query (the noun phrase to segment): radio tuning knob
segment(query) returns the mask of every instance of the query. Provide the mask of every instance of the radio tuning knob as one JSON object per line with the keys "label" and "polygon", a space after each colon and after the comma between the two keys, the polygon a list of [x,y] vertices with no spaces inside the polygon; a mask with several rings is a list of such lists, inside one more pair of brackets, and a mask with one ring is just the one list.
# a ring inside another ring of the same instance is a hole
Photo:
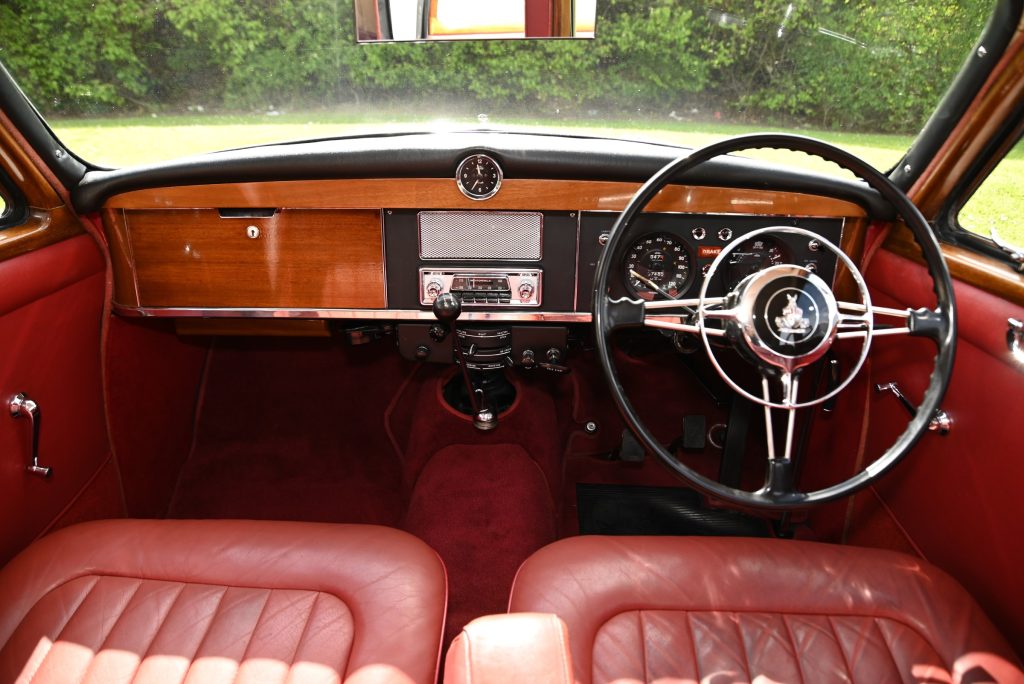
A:
{"label": "radio tuning knob", "polygon": [[425,287],[425,292],[429,299],[436,299],[444,290],[444,285],[442,281],[435,279],[429,281]]}
{"label": "radio tuning knob", "polygon": [[519,286],[517,290],[520,300],[527,301],[531,299],[535,291],[535,287],[533,283],[529,281],[523,281]]}

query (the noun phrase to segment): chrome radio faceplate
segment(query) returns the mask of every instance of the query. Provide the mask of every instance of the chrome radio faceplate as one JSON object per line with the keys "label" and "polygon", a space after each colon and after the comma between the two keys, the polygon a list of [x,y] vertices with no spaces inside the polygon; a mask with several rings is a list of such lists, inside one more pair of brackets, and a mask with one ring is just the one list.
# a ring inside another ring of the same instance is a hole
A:
{"label": "chrome radio faceplate", "polygon": [[525,269],[510,271],[490,269],[470,269],[466,268],[446,270],[421,268],[420,272],[420,304],[429,305],[442,293],[449,292],[458,296],[464,306],[499,307],[536,307],[541,304],[542,286],[542,271],[538,269]]}

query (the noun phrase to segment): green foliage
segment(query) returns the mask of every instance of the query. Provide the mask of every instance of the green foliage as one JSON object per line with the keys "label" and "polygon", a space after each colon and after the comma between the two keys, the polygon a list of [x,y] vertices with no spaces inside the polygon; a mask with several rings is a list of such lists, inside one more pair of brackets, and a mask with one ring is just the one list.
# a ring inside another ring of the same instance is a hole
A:
{"label": "green foliage", "polygon": [[147,67],[139,55],[140,47],[146,43],[154,23],[155,7],[144,0],[15,0],[0,6],[0,58],[18,77],[22,86],[43,110],[72,113],[101,110],[104,105],[126,105],[139,100],[147,91]]}
{"label": "green foliage", "polygon": [[763,74],[763,79],[738,99],[748,107],[782,113],[822,127],[906,131],[917,130],[938,102],[977,37],[991,6],[987,3],[944,0],[881,3],[869,1],[831,0],[806,6],[787,22],[789,36],[780,41],[785,47],[763,63],[774,68]]}
{"label": "green foliage", "polygon": [[595,109],[621,116],[679,111],[702,118],[719,111],[729,118],[863,130],[915,131],[924,121],[968,51],[990,9],[990,0],[921,0],[883,3],[879,0],[718,0],[713,8],[694,0],[600,0],[596,41],[475,41],[356,45],[350,0],[12,0],[0,6],[0,56],[44,113],[87,114],[111,109],[123,113],[179,112],[191,108],[243,112],[330,107],[344,103],[447,107],[482,111],[553,114],[566,108],[581,111]]}

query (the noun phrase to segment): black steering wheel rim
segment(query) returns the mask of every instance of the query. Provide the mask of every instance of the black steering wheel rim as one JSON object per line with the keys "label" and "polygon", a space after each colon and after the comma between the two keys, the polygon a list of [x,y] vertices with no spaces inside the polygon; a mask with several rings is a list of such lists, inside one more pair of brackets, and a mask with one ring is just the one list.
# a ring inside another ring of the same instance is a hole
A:
{"label": "black steering wheel rim", "polygon": [[[804,136],[776,133],[738,136],[703,147],[666,165],[641,187],[615,222],[597,264],[593,305],[593,317],[598,355],[616,405],[629,426],[649,450],[678,475],[705,494],[742,506],[773,510],[803,508],[831,501],[853,494],[876,480],[902,460],[927,430],[931,418],[941,401],[951,377],[956,347],[956,308],[952,281],[938,242],[925,219],[905,194],[886,176],[855,156],[828,143]],[[708,160],[734,152],[763,148],[783,149],[814,155],[850,171],[881,195],[910,229],[921,248],[937,301],[933,325],[926,333],[937,346],[933,369],[921,404],[903,432],[889,449],[862,470],[842,482],[815,491],[774,491],[769,487],[753,492],[732,488],[704,476],[677,460],[654,436],[640,418],[624,391],[613,360],[611,336],[616,328],[641,324],[642,320],[629,320],[635,312],[627,313],[624,321],[609,297],[609,277],[621,245],[639,216],[654,197],[669,183]]]}

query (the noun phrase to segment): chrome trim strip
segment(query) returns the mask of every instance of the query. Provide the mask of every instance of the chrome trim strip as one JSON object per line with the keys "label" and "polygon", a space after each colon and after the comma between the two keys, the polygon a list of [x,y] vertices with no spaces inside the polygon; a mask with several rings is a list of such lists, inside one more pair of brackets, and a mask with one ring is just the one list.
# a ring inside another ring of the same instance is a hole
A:
{"label": "chrome trim strip", "polygon": [[382,262],[385,307],[389,306],[388,289],[387,264],[387,250],[386,241],[385,218],[385,208],[379,209],[380,221],[381,247],[381,256]]}
{"label": "chrome trim strip", "polygon": [[580,250],[581,228],[581,219],[582,211],[570,213],[571,218],[575,214],[576,221],[575,232],[576,236],[575,249],[574,288],[573,289],[573,310],[578,312],[578,292],[579,286],[580,264],[579,258]]}
{"label": "chrome trim strip", "polygon": [[[285,309],[263,308],[169,307],[130,307],[114,304],[114,312],[122,316],[162,318],[176,317],[181,318],[267,318],[290,319],[350,319],[373,320],[414,320],[432,321],[436,320],[430,310],[347,309],[289,308]],[[547,322],[590,323],[591,313],[520,311],[483,311],[465,310],[459,320],[506,322]]]}

